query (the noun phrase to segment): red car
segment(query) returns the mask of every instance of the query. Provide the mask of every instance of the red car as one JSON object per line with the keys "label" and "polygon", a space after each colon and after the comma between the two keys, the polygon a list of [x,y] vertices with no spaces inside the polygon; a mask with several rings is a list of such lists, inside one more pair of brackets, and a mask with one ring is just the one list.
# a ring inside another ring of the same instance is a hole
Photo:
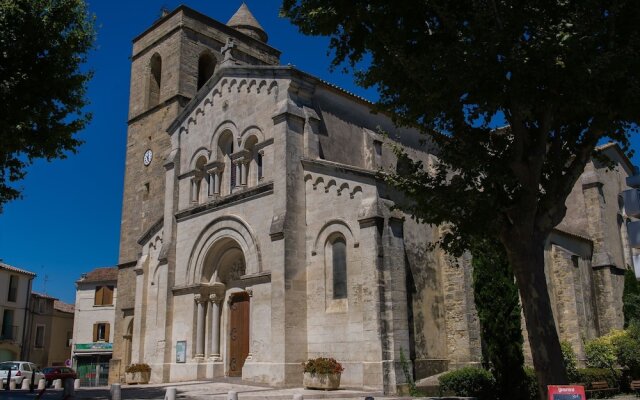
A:
{"label": "red car", "polygon": [[73,369],[66,367],[45,367],[42,372],[44,373],[47,384],[49,387],[53,382],[54,380],[59,379],[63,381],[68,378],[77,379],[77,374]]}

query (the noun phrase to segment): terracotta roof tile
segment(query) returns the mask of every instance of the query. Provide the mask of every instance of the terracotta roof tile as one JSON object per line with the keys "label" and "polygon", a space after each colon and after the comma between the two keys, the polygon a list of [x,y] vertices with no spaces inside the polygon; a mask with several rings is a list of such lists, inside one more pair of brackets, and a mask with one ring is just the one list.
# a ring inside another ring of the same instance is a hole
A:
{"label": "terracotta roof tile", "polygon": [[36,274],[32,272],[17,268],[7,264],[3,263],[0,262],[0,269],[2,269],[17,273],[19,273],[31,276],[36,276]]}
{"label": "terracotta roof tile", "polygon": [[96,282],[111,281],[117,281],[118,271],[117,267],[100,267],[102,268],[97,268],[83,275],[77,282],[80,283]]}
{"label": "terracotta roof tile", "polygon": [[55,298],[46,294],[41,293],[32,291],[32,295],[36,297],[38,297],[53,300],[57,300],[57,298]]}
{"label": "terracotta roof tile", "polygon": [[70,313],[74,313],[75,308],[73,304],[70,304],[62,302],[58,300],[54,300],[54,309],[63,312]]}

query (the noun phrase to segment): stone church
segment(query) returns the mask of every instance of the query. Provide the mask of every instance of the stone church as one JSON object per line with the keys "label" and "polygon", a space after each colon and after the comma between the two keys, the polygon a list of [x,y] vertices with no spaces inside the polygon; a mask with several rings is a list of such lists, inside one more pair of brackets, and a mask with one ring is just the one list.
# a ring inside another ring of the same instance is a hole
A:
{"label": "stone church", "polygon": [[[397,140],[412,156],[428,162],[431,156],[417,132],[396,128],[385,115],[371,113],[371,103],[294,67],[279,65],[280,52],[268,44],[267,34],[244,4],[225,25],[183,5],[166,14],[133,40],[126,160],[113,357],[110,370],[111,382],[123,381],[125,366],[143,361],[152,367],[152,382],[173,382],[229,376],[280,386],[302,385],[302,361],[319,356],[333,356],[345,366],[341,386],[393,391],[406,380],[400,368],[400,352],[405,352],[417,379],[481,360],[481,346],[469,269],[451,266],[470,260],[453,261],[440,251],[429,251],[428,243],[439,238],[440,228],[418,224],[392,208],[398,196],[376,177],[378,169],[395,168],[396,160],[386,141]],[[632,265],[632,249],[627,245],[625,215],[618,198],[634,168],[615,144],[599,149],[616,164],[610,171],[595,161],[590,163],[570,196],[568,216],[548,240],[548,278],[559,332],[582,356],[582,338],[596,337],[622,325],[621,301],[622,273]]]}

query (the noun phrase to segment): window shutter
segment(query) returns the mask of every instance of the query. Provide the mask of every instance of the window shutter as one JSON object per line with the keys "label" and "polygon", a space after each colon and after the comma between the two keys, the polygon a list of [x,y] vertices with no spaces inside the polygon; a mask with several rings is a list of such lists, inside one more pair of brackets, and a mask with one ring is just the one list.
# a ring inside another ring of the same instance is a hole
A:
{"label": "window shutter", "polygon": [[98,324],[94,324],[93,327],[93,342],[97,342],[98,340]]}
{"label": "window shutter", "polygon": [[105,339],[104,337],[105,342],[110,342],[109,337],[110,339],[110,325],[109,323],[105,323]]}
{"label": "window shutter", "polygon": [[100,287],[96,287],[95,295],[95,299],[94,304],[97,305],[102,305],[103,303],[104,290],[104,286],[98,286]]}
{"label": "window shutter", "polygon": [[104,286],[103,289],[103,305],[112,305],[113,303],[113,294],[114,286]]}

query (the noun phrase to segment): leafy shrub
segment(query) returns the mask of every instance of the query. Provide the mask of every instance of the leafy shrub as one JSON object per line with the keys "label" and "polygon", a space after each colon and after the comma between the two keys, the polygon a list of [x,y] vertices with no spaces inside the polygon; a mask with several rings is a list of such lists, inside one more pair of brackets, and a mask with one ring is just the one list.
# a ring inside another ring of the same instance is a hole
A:
{"label": "leafy shrub", "polygon": [[589,388],[593,382],[603,381],[607,382],[610,388],[620,387],[621,371],[611,369],[595,368],[582,368],[577,370],[578,374],[578,380],[586,386],[586,388]]}
{"label": "leafy shrub", "polygon": [[527,379],[527,390],[528,400],[538,400],[539,398],[538,380],[534,369],[530,367],[525,367],[525,371]]}
{"label": "leafy shrub", "polygon": [[624,276],[623,303],[624,325],[626,327],[630,326],[634,320],[640,323],[640,283],[637,279],[633,270],[626,270]]}
{"label": "leafy shrub", "polygon": [[575,353],[570,343],[566,341],[561,341],[561,348],[564,364],[569,382],[577,382],[578,375],[577,374],[577,358]]}
{"label": "leafy shrub", "polygon": [[304,372],[314,374],[332,374],[341,373],[344,369],[341,364],[332,358],[319,357],[317,358],[308,360],[308,361],[302,364],[304,368]]}
{"label": "leafy shrub", "polygon": [[640,378],[640,322],[633,321],[627,330],[622,334],[618,335],[612,339],[612,343],[615,349],[618,364],[629,369],[629,373],[634,380]]}
{"label": "leafy shrub", "polygon": [[474,367],[466,367],[443,374],[439,378],[440,390],[443,392],[453,392],[456,396],[471,397],[476,397],[480,400],[487,399],[496,399],[495,390],[495,381],[491,373],[485,369]]}
{"label": "leafy shrub", "polygon": [[151,368],[148,364],[144,363],[140,363],[136,364],[132,364],[126,367],[125,372],[127,373],[146,372],[150,372]]}
{"label": "leafy shrub", "polygon": [[585,346],[586,364],[588,368],[600,368],[609,369],[613,368],[617,360],[616,352],[615,348],[611,342],[611,337],[609,335],[601,337],[586,342]]}

